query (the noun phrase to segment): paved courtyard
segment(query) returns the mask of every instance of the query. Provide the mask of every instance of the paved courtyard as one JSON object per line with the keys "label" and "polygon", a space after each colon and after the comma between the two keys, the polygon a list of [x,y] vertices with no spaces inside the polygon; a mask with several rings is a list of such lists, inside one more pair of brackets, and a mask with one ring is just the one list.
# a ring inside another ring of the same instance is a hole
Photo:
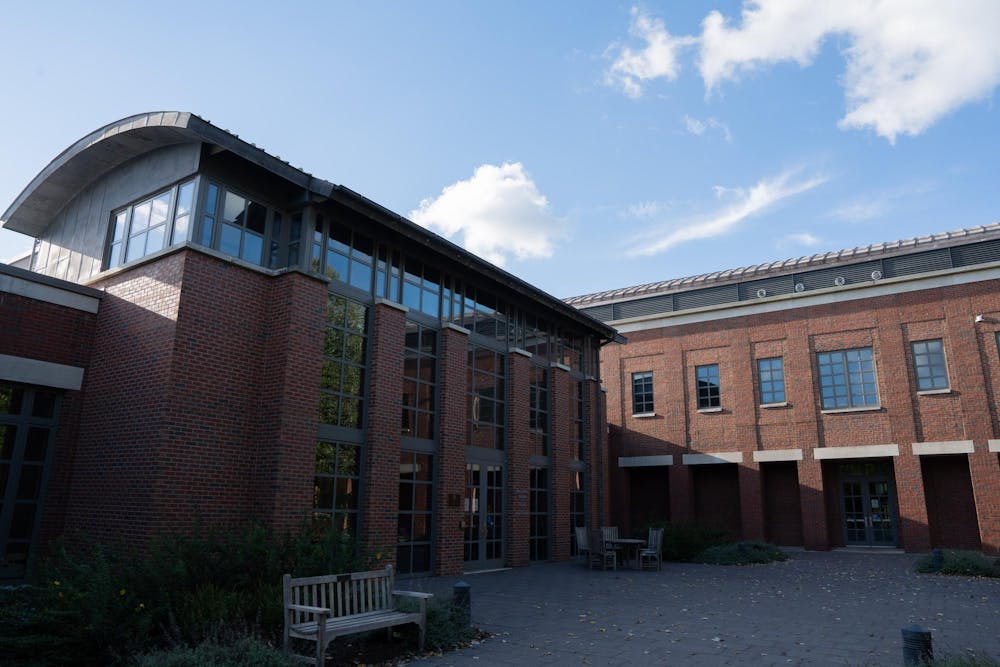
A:
{"label": "paved courtyard", "polygon": [[[474,647],[411,663],[423,665],[756,665],[901,665],[901,626],[916,622],[932,630],[936,654],[972,651],[1000,658],[1000,580],[918,575],[912,569],[917,556],[900,554],[794,552],[790,561],[765,566],[733,567],[665,563],[659,572],[589,570],[579,562],[542,565],[463,577],[472,587],[474,624],[497,635]],[[440,595],[450,595],[452,586],[460,577],[410,582]]]}

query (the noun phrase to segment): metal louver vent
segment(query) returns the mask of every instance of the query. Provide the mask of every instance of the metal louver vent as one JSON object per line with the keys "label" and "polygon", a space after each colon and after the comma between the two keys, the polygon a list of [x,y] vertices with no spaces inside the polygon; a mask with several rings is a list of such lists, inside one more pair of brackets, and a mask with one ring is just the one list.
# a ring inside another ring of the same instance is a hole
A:
{"label": "metal louver vent", "polygon": [[739,301],[739,285],[731,284],[679,293],[675,295],[677,311]]}
{"label": "metal louver vent", "polygon": [[661,295],[657,296],[614,304],[614,319],[624,319],[651,315],[673,311],[673,295]]}
{"label": "metal louver vent", "polygon": [[581,311],[600,321],[607,322],[611,320],[613,315],[613,311],[611,303],[610,304],[602,305],[580,309]]}
{"label": "metal louver vent", "polygon": [[954,266],[963,266],[1000,261],[1000,240],[993,240],[979,243],[962,246],[956,246],[951,248],[951,255]]}
{"label": "metal louver vent", "polygon": [[884,275],[888,277],[896,277],[952,268],[951,255],[948,248],[883,259]]}
{"label": "metal louver vent", "polygon": [[[882,270],[881,261],[871,261],[855,264],[832,267],[825,269],[801,273],[796,275],[797,280],[805,285],[806,290],[829,288],[842,284],[853,284],[871,281],[871,273],[876,270]],[[840,276],[844,279],[843,283],[835,282]]]}
{"label": "metal louver vent", "polygon": [[777,277],[751,281],[740,284],[739,288],[741,300],[749,300],[757,297],[757,292],[761,289],[767,290],[765,295],[769,297],[793,293],[794,289],[793,275],[777,276]]}

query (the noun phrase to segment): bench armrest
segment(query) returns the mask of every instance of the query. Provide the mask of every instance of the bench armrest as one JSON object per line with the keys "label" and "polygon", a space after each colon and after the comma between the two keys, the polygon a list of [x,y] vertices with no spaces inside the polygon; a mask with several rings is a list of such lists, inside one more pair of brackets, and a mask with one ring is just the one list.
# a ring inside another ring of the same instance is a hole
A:
{"label": "bench armrest", "polygon": [[294,604],[290,604],[286,606],[286,610],[306,612],[321,615],[329,615],[333,612],[331,609],[327,608]]}
{"label": "bench armrest", "polygon": [[396,590],[391,593],[395,596],[408,597],[422,599],[429,599],[433,597],[433,594],[429,593],[420,592],[412,591],[404,591]]}

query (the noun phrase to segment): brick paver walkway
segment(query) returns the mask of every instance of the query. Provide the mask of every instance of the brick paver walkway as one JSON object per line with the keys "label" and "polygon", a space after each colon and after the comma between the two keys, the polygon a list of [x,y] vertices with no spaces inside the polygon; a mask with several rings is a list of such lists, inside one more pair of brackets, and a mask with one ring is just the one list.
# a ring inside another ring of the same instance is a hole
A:
{"label": "brick paver walkway", "polygon": [[[973,650],[1000,659],[1000,580],[920,575],[913,572],[914,555],[794,552],[790,561],[766,566],[734,567],[665,563],[661,572],[591,571],[579,563],[546,564],[500,572],[464,576],[472,587],[474,623],[497,636],[473,647],[412,663],[423,665],[761,665],[901,665],[901,626],[916,622],[932,630],[936,654]],[[456,577],[411,582],[439,594],[449,596]]]}

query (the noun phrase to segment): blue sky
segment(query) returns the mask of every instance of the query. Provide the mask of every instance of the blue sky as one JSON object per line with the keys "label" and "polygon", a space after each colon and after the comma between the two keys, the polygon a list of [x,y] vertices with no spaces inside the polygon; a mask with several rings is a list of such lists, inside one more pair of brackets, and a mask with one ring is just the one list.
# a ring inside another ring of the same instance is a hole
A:
{"label": "blue sky", "polygon": [[[320,177],[346,185],[562,297],[1000,221],[1000,117],[995,107],[1000,74],[1000,7],[994,0],[844,0],[836,3],[790,0],[782,3],[438,2],[410,3],[171,3],[2,3],[5,40],[0,72],[5,97],[0,112],[0,211],[55,155],[92,130],[133,113],[165,109],[189,110]],[[30,239],[0,229],[0,260],[29,250]]]}

